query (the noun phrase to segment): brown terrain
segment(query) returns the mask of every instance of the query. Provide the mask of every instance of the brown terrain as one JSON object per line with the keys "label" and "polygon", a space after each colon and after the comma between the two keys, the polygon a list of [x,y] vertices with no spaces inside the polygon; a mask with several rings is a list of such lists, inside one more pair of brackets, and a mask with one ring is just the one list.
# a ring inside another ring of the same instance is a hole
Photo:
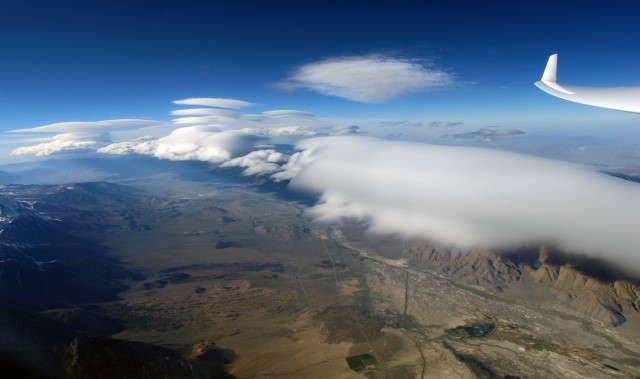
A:
{"label": "brown terrain", "polygon": [[[41,311],[31,324],[55,323],[71,330],[48,344],[58,346],[55,359],[61,359],[62,377],[199,378],[231,377],[244,378],[478,378],[553,377],[631,378],[640,376],[640,294],[638,281],[588,259],[560,252],[549,246],[530,246],[507,251],[484,249],[464,251],[423,241],[407,241],[368,235],[361,224],[333,226],[315,224],[306,218],[302,205],[242,185],[185,182],[169,175],[132,183],[146,192],[135,192],[140,199],[126,203],[126,211],[105,207],[95,225],[104,225],[83,233],[109,248],[108,255],[139,276],[117,279],[128,288],[113,300],[77,303]],[[366,353],[376,358],[356,371],[350,368],[346,358]],[[75,208],[101,209],[100,203],[74,201]],[[83,335],[72,332],[81,327]]]}

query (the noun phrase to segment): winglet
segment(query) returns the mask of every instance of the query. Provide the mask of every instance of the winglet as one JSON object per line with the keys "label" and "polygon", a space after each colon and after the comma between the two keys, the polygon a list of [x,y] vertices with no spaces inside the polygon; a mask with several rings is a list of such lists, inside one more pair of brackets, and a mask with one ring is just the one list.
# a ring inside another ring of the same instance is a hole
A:
{"label": "winglet", "polygon": [[544,82],[556,82],[557,64],[557,54],[554,54],[550,56],[541,80]]}
{"label": "winglet", "polygon": [[550,88],[554,90],[562,92],[570,95],[574,95],[575,93],[568,90],[560,85],[556,82],[557,66],[557,53],[550,56],[541,80],[541,82]]}

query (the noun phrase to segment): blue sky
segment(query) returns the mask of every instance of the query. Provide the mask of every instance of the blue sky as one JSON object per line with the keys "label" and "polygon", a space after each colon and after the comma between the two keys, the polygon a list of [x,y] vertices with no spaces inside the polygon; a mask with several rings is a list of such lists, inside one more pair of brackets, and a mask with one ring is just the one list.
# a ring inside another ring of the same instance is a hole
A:
{"label": "blue sky", "polygon": [[[173,100],[196,97],[233,98],[255,103],[252,113],[273,109],[300,109],[328,118],[354,120],[462,121],[469,127],[499,126],[520,128],[529,133],[541,132],[577,134],[583,127],[586,133],[623,134],[634,137],[638,116],[565,102],[545,94],[532,85],[541,76],[548,55],[559,52],[559,81],[587,85],[640,85],[640,51],[637,47],[639,5],[633,2],[581,1],[526,2],[506,1],[395,1],[383,6],[361,1],[342,2],[258,1],[54,1],[4,0],[0,17],[0,132],[62,122],[138,118],[170,121]],[[299,67],[331,58],[379,56],[419,63],[450,75],[453,84],[432,90],[414,91],[374,104],[327,95],[304,89],[285,90],[277,87]],[[5,144],[16,136],[4,134]],[[606,123],[607,132],[599,130]]]}

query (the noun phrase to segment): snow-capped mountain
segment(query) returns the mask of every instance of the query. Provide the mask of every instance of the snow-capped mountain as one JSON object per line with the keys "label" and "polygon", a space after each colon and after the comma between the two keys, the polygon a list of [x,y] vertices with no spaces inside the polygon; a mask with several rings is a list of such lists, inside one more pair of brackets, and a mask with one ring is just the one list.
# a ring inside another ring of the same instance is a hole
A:
{"label": "snow-capped mountain", "polygon": [[9,205],[0,203],[0,237],[4,229],[7,225],[11,224],[17,215],[15,209]]}
{"label": "snow-capped mountain", "polygon": [[106,255],[106,249],[90,239],[86,230],[96,227],[95,222],[104,228],[104,211],[81,209],[83,204],[89,202],[107,202],[99,196],[107,197],[104,191],[116,189],[122,190],[128,187],[104,184],[78,184],[77,189],[72,185],[58,186],[20,185],[0,186],[0,309],[18,309],[37,310],[63,306],[74,302],[112,300],[124,287],[118,281],[124,278],[131,278],[136,276],[120,268],[117,261]]}

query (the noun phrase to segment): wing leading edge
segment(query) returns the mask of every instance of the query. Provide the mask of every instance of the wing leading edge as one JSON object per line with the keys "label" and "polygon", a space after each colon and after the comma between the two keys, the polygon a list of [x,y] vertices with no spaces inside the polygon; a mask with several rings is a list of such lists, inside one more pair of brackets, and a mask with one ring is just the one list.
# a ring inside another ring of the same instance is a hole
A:
{"label": "wing leading edge", "polygon": [[636,113],[640,113],[640,87],[580,87],[557,84],[557,54],[553,54],[549,58],[541,80],[535,83],[537,87],[551,95],[570,101],[592,106]]}

